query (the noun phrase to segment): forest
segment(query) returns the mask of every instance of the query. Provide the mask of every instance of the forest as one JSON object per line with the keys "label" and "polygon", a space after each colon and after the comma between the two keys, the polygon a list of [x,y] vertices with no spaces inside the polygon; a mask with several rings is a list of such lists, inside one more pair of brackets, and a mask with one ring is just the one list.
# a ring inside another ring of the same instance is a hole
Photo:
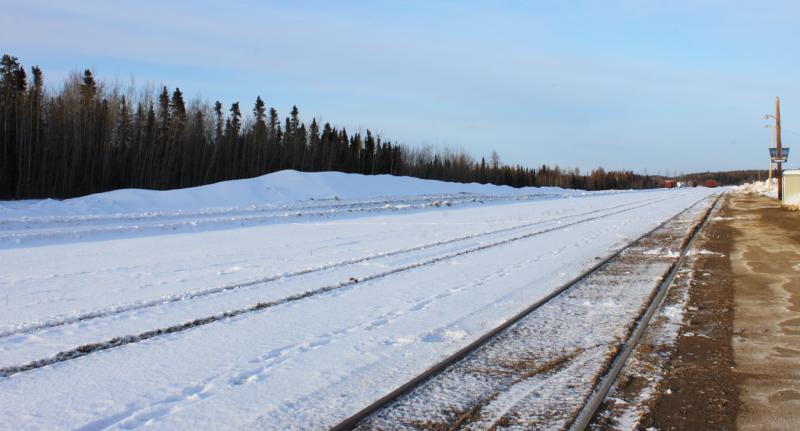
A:
{"label": "forest", "polygon": [[212,104],[197,100],[187,102],[179,88],[136,91],[133,87],[110,86],[96,79],[91,70],[72,74],[58,87],[46,87],[42,69],[32,66],[29,73],[16,57],[4,54],[0,67],[0,199],[67,198],[123,188],[168,189],[197,186],[226,180],[248,178],[286,169],[302,171],[337,171],[370,175],[387,174],[448,181],[490,183],[515,187],[534,186],[553,186],[591,190],[661,187],[663,177],[637,174],[631,171],[606,171],[600,167],[585,175],[578,170],[545,166],[531,167],[503,164],[497,152],[479,160],[464,151],[400,144],[370,131],[352,133],[312,118],[310,124],[302,121],[296,105],[284,119],[259,96],[249,107],[236,102],[227,107],[218,101]]}

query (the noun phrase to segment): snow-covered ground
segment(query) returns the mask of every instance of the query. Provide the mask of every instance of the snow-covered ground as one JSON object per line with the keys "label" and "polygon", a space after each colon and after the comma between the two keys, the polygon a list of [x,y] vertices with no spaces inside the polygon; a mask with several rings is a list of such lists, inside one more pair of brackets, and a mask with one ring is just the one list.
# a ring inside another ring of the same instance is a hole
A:
{"label": "snow-covered ground", "polygon": [[17,429],[129,429],[144,425],[158,428],[271,429],[321,429],[337,423],[463,346],[636,237],[715,191],[707,188],[592,193],[554,189],[519,189],[473,184],[467,185],[384,176],[370,177],[330,173],[304,174],[286,171],[258,178],[165,192],[122,190],[66,201],[0,202],[0,377],[0,414],[6,427]]}
{"label": "snow-covered ground", "polygon": [[282,171],[253,179],[229,181],[193,188],[166,191],[120,190],[61,201],[54,200],[0,201],[0,248],[115,238],[217,229],[301,221],[309,218],[320,220],[386,212],[423,210],[431,207],[476,205],[517,200],[533,200],[586,196],[586,192],[548,187],[516,189],[506,186],[452,183],[386,175],[370,176],[332,172],[302,173],[295,171]]}

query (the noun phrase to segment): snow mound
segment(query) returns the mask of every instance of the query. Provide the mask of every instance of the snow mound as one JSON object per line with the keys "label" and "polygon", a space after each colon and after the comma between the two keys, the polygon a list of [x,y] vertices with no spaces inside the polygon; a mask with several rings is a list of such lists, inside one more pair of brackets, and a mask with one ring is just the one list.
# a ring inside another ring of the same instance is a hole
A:
{"label": "snow mound", "polygon": [[196,187],[163,191],[136,189],[124,189],[90,195],[61,201],[52,199],[17,201],[0,201],[0,214],[5,216],[22,215],[50,215],[113,214],[135,212],[166,212],[173,211],[190,212],[213,208],[240,208],[306,200],[329,200],[375,198],[389,196],[468,194],[494,195],[551,194],[581,194],[585,192],[550,187],[544,188],[533,187],[518,189],[507,186],[486,185],[475,183],[466,184],[387,175],[369,176],[336,172],[305,173],[292,170],[285,170],[250,179],[234,180]]}
{"label": "snow mound", "polygon": [[732,187],[734,192],[749,194],[758,194],[777,199],[777,179],[774,178],[770,180],[756,181]]}

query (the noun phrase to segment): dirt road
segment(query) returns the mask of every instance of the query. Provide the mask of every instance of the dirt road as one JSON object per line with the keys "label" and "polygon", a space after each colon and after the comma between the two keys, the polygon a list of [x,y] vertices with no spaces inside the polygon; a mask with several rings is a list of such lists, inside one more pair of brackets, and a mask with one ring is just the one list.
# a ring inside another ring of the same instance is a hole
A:
{"label": "dirt road", "polygon": [[777,207],[774,201],[762,197],[748,196],[736,196],[729,201],[736,218],[731,223],[731,228],[737,230],[731,261],[734,277],[735,311],[733,344],[737,372],[742,378],[740,398],[743,404],[738,416],[738,428],[745,430],[800,429],[800,355],[800,213],[788,211]]}
{"label": "dirt road", "polygon": [[800,348],[800,213],[781,208],[776,201],[756,195],[729,194],[717,217],[708,226],[700,246],[708,252],[706,258],[698,260],[694,270],[695,285],[691,291],[686,325],[683,329],[662,385],[664,391],[641,424],[641,428],[654,427],[661,430],[684,429],[800,430]]}

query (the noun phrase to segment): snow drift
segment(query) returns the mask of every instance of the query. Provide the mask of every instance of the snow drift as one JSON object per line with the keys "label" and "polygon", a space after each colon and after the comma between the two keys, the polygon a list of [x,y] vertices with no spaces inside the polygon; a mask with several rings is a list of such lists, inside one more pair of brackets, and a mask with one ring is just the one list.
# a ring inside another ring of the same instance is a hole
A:
{"label": "snow drift", "polygon": [[554,194],[582,194],[586,192],[551,187],[541,188],[532,187],[517,189],[507,186],[486,185],[475,183],[466,184],[387,175],[369,176],[336,172],[305,173],[292,170],[285,170],[254,178],[228,181],[196,187],[163,191],[135,189],[123,189],[60,201],[51,199],[16,201],[0,201],[0,216],[66,215],[105,214],[136,212],[189,212],[214,208],[235,208],[273,204],[312,199],[359,199],[389,196],[435,195],[463,193],[497,195],[515,195],[541,193]]}

